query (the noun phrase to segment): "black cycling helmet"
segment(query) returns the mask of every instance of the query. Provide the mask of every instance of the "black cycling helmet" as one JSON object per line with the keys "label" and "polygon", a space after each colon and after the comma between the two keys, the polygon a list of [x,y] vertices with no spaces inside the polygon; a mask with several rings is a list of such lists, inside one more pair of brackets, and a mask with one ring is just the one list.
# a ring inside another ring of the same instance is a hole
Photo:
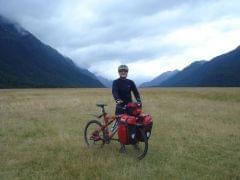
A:
{"label": "black cycling helmet", "polygon": [[127,71],[128,73],[128,69],[129,70],[127,65],[120,65],[118,68],[118,72],[123,71]]}

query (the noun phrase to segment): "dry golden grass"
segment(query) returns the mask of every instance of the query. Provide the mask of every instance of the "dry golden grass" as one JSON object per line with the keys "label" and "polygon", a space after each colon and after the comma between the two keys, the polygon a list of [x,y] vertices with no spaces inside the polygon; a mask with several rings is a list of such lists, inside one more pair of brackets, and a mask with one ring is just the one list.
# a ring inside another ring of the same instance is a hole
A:
{"label": "dry golden grass", "polygon": [[197,179],[240,179],[240,88],[173,88],[157,89],[140,89],[145,112],[150,113],[154,119],[154,124],[152,136],[149,142],[149,150],[147,155],[142,161],[138,161],[129,155],[122,155],[118,153],[119,146],[115,141],[98,150],[90,150],[85,146],[83,136],[84,127],[88,120],[95,119],[91,114],[101,113],[95,105],[98,101],[102,101],[108,104],[107,110],[111,115],[114,111],[114,104],[110,89],[40,89],[0,90],[0,179]]}

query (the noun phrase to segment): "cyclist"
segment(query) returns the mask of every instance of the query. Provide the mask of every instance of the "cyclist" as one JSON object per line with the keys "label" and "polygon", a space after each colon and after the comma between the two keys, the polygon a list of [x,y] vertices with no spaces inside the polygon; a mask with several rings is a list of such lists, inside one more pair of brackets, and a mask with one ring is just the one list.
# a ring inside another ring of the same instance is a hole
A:
{"label": "cyclist", "polygon": [[[116,106],[115,115],[119,115],[124,113],[123,107],[129,103],[130,102],[132,102],[132,91],[134,95],[137,102],[141,104],[141,100],[140,95],[138,91],[134,82],[133,80],[127,79],[128,71],[129,70],[127,66],[125,65],[120,65],[118,68],[119,78],[113,81],[112,89],[112,93],[114,98],[116,102]],[[126,152],[125,147],[122,143],[121,145],[120,152],[123,153],[125,153]],[[113,128],[117,126],[116,122],[113,126]]]}

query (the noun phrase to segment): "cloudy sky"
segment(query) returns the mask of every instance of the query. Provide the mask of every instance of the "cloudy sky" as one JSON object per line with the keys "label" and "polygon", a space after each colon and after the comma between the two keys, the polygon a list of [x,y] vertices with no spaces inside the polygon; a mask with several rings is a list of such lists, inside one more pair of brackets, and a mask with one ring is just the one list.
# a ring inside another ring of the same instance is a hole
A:
{"label": "cloudy sky", "polygon": [[113,79],[117,77],[117,67],[121,64],[127,64],[130,68],[129,77],[139,83],[149,80],[165,71],[177,69],[181,69],[195,60],[209,60],[214,57],[237,47],[240,43],[240,0],[144,0],[52,0],[0,0],[0,14],[16,21],[39,38],[39,39],[55,48],[63,54],[73,59],[78,65],[106,78]]}

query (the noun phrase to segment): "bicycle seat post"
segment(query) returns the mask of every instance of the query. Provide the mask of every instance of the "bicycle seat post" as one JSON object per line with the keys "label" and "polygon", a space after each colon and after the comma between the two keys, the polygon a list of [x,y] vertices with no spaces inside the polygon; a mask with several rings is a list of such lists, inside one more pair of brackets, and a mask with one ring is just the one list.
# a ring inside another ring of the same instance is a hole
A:
{"label": "bicycle seat post", "polygon": [[108,106],[106,104],[100,103],[96,105],[101,108],[103,116],[105,116],[107,114],[105,110],[104,106]]}
{"label": "bicycle seat post", "polygon": [[106,115],[106,112],[104,106],[101,106],[103,115]]}

